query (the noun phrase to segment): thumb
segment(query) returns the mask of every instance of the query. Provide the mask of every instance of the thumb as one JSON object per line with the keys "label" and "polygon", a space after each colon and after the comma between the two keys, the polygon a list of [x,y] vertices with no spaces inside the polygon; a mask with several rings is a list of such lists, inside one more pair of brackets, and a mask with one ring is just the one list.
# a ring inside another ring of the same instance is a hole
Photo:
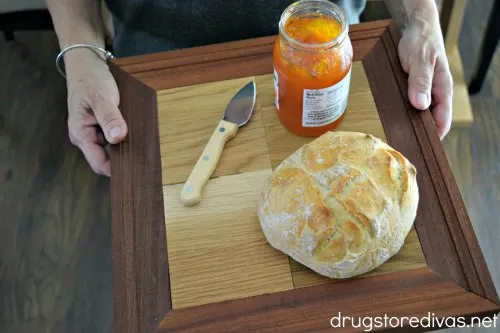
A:
{"label": "thumb", "polygon": [[426,109],[430,106],[431,98],[431,93],[433,73],[433,66],[423,59],[421,59],[414,61],[409,71],[408,86],[408,96],[412,105],[416,108],[422,110]]}
{"label": "thumb", "polygon": [[117,106],[107,101],[101,100],[93,106],[94,113],[97,121],[101,127],[106,139],[109,143],[114,144],[118,143],[126,137],[127,133],[127,126]]}

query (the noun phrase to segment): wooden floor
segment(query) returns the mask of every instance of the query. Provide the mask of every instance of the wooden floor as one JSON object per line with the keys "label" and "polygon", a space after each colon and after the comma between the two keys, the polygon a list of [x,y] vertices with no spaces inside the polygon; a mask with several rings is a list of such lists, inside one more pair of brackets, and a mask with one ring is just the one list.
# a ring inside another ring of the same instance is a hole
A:
{"label": "wooden floor", "polygon": [[[67,139],[65,82],[54,70],[54,61],[57,51],[57,42],[52,32],[23,32],[16,35],[18,42],[8,43],[0,37],[0,332],[5,333],[78,333],[83,332],[112,333],[112,285],[109,192],[109,180],[92,174],[80,152]],[[500,287],[500,220],[500,55],[496,53],[485,86],[480,94],[470,97],[476,122],[468,128],[454,129],[444,142],[449,157],[496,285]],[[460,44],[466,79],[471,77],[492,0],[487,0],[482,9],[470,1],[465,15]],[[496,328],[467,330],[451,329],[446,332],[499,332],[500,319]]]}
{"label": "wooden floor", "polygon": [[0,36],[0,333],[112,332],[112,286],[109,193],[109,181],[105,178],[95,176],[87,166],[80,152],[72,147],[67,137],[65,83],[54,70],[54,61],[57,50],[57,42],[52,33],[21,33],[16,36],[21,43],[6,43]]}

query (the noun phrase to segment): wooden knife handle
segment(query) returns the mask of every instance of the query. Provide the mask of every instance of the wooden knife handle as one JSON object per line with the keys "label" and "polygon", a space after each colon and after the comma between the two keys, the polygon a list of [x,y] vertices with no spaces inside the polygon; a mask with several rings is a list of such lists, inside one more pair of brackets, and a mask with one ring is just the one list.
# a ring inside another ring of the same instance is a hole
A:
{"label": "wooden knife handle", "polygon": [[201,193],[204,186],[212,174],[217,165],[225,145],[227,141],[234,137],[238,129],[237,125],[233,123],[221,120],[219,124],[215,130],[184,185],[181,192],[181,201],[186,206],[192,206],[198,204],[201,200]]}

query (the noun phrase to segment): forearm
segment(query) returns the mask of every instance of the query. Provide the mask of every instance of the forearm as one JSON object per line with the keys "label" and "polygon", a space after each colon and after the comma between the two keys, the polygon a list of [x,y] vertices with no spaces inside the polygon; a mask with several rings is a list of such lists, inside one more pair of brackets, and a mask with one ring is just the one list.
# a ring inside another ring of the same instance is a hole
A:
{"label": "forearm", "polygon": [[[104,47],[105,43],[104,28],[101,16],[99,0],[46,0],[47,6],[51,16],[61,49],[74,44],[80,44],[84,43]],[[75,49],[65,54],[64,59],[67,67],[74,63],[76,67],[79,61],[81,57],[88,57],[90,53],[93,56],[99,56],[89,49]]]}
{"label": "forearm", "polygon": [[439,28],[439,14],[437,6],[434,0],[384,0],[385,4],[393,19],[395,19],[400,29],[404,29],[410,23],[414,23],[426,25],[426,26],[431,25],[436,29],[436,24]]}

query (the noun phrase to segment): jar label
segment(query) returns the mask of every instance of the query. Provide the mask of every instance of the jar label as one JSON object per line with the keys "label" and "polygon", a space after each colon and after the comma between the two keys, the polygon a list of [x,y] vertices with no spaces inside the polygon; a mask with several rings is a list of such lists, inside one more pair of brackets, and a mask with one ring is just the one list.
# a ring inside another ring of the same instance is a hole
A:
{"label": "jar label", "polygon": [[276,71],[274,68],[274,84],[275,96],[275,100],[276,108],[279,109],[279,93],[278,76]]}
{"label": "jar label", "polygon": [[318,127],[328,125],[341,117],[345,110],[348,102],[351,72],[351,68],[346,76],[339,82],[333,86],[322,89],[305,89],[303,95],[303,106],[302,127]]}

